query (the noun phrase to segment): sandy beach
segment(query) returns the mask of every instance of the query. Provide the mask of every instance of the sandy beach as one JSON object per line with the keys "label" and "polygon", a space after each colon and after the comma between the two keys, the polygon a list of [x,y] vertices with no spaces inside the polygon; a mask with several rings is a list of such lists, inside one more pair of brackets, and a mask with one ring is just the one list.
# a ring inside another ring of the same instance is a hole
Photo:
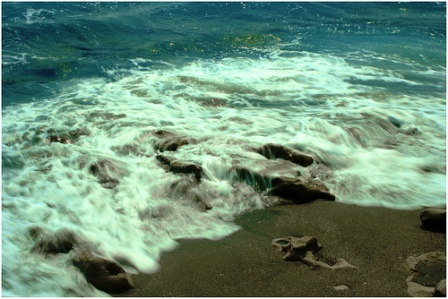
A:
{"label": "sandy beach", "polygon": [[[404,266],[405,259],[412,255],[435,251],[446,252],[446,234],[426,231],[421,229],[419,216],[420,210],[396,210],[378,207],[365,207],[328,201],[316,201],[305,205],[280,205],[243,215],[235,221],[242,227],[239,231],[228,237],[218,241],[204,240],[179,240],[180,246],[172,252],[165,253],[160,260],[161,268],[159,272],[149,275],[132,275],[135,289],[117,296],[130,296],[157,297],[161,296],[216,297],[250,296],[291,297],[304,296],[308,297],[343,296],[369,297],[408,296],[406,279],[409,275]],[[354,269],[326,270],[313,270],[299,261],[283,261],[281,252],[270,244],[274,238],[290,236],[315,236],[323,247],[319,254],[320,258],[327,261],[342,258],[358,268]]]}

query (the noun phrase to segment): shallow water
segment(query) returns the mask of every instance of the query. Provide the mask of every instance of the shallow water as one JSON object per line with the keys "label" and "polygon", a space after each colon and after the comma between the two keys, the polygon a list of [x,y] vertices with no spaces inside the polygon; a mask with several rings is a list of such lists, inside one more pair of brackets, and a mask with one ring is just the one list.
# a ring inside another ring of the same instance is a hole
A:
{"label": "shallow water", "polygon": [[[70,263],[70,255],[62,254],[46,258],[30,251],[33,243],[28,229],[37,226],[50,233],[62,228],[70,229],[89,244],[96,254],[116,260],[131,273],[157,271],[159,257],[165,251],[174,249],[179,238],[223,238],[240,228],[231,221],[241,214],[273,204],[273,199],[263,196],[251,186],[235,179],[232,167],[240,166],[255,172],[270,170],[272,176],[299,171],[306,175],[313,173],[344,203],[405,209],[445,204],[446,184],[446,41],[444,3],[74,3],[3,3],[2,160],[2,284],[4,296],[100,296],[105,294],[88,285],[83,277]],[[164,171],[156,157],[156,129],[191,138],[194,142],[163,154],[201,165],[205,174],[198,185],[183,182],[186,176]],[[285,165],[281,160],[271,161],[250,150],[266,143],[277,143],[312,155],[323,168]],[[104,171],[118,184],[102,185],[92,172],[92,164],[104,166]],[[184,185],[204,197],[213,208],[204,212]],[[47,138],[58,135],[72,136],[72,144],[50,143]]]}

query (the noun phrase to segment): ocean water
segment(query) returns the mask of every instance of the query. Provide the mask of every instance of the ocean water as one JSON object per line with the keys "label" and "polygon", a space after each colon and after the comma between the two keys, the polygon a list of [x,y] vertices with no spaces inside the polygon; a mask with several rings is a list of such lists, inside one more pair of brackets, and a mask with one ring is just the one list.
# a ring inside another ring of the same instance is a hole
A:
{"label": "ocean water", "polygon": [[[155,273],[159,268],[158,260],[163,252],[176,249],[178,238],[220,239],[240,229],[231,221],[244,213],[276,203],[245,182],[236,180],[231,168],[239,165],[255,173],[268,169],[271,176],[300,171],[324,182],[340,203],[407,209],[445,205],[446,193],[446,3],[379,3],[179,2],[131,3],[88,2],[62,3],[2,2],[2,296],[104,296],[108,295],[93,288],[70,262],[70,253],[46,256],[31,251],[34,244],[30,231],[37,226],[49,234],[63,228],[71,230],[89,245],[95,254],[117,261],[130,273]],[[192,184],[188,176],[164,171],[155,157],[159,152],[153,145],[159,138],[153,133],[159,129],[196,141],[163,154],[200,165],[205,171],[200,184]],[[276,143],[310,154],[320,163],[307,168],[287,165],[280,160],[271,161],[250,150],[266,143]],[[112,179],[112,185],[101,184],[91,170],[95,164]],[[204,212],[191,194],[201,194],[212,208]],[[49,136],[72,136],[73,142],[69,144],[47,141]]]}

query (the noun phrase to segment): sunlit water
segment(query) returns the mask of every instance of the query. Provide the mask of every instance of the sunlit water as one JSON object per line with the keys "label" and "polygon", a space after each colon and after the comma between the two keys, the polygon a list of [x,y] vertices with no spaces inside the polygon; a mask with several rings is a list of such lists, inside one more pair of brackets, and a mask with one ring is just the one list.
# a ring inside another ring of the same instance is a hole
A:
{"label": "sunlit water", "polygon": [[[240,228],[231,221],[243,213],[271,205],[274,200],[261,194],[249,185],[233,179],[232,166],[239,165],[257,173],[267,160],[252,150],[266,143],[276,143],[310,154],[324,167],[317,176],[342,203],[403,209],[445,205],[446,187],[445,4],[407,4],[385,3],[368,6],[354,3],[337,4],[297,3],[177,3],[63,4],[3,3],[2,218],[2,287],[4,296],[101,296],[106,294],[93,288],[70,262],[69,253],[47,257],[31,252],[33,244],[29,230],[36,225],[51,233],[61,228],[70,229],[93,247],[95,253],[118,262],[130,273],[153,273],[159,269],[158,261],[162,252],[174,249],[179,238],[223,238]],[[156,129],[192,138],[194,142],[163,154],[201,165],[205,171],[200,184],[192,186],[214,208],[204,212],[188,193],[171,188],[186,176],[164,171],[155,157]],[[90,165],[106,161],[109,174],[120,182],[113,188],[105,188],[89,170]],[[83,132],[72,144],[49,142],[46,137],[77,131]],[[298,166],[290,169],[304,173],[311,170]],[[271,161],[280,168],[281,161]]]}

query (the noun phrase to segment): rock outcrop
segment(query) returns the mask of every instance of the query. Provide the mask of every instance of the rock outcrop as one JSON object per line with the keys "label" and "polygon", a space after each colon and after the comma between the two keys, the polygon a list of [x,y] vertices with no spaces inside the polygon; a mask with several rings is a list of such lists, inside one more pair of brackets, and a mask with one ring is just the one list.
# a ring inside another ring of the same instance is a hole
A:
{"label": "rock outcrop", "polygon": [[202,175],[202,171],[203,171],[201,166],[191,162],[184,161],[180,161],[172,157],[167,156],[160,154],[156,156],[156,159],[164,165],[167,166],[165,169],[174,173],[189,174],[193,174],[196,180],[200,180]]}
{"label": "rock outcrop", "polygon": [[118,179],[112,177],[109,173],[117,172],[116,167],[110,161],[106,160],[101,160],[91,164],[89,168],[89,173],[93,175],[98,179],[98,183],[100,183],[104,188],[111,189],[115,188],[119,183]]}
{"label": "rock outcrop", "polygon": [[168,151],[175,151],[179,148],[185,145],[198,143],[197,142],[197,140],[193,138],[178,136],[172,132],[160,130],[155,130],[157,131],[153,131],[153,135],[159,138],[160,140],[155,142],[154,145],[154,149],[161,152]]}
{"label": "rock outcrop", "polygon": [[34,246],[32,247],[32,251],[41,253],[45,254],[49,254],[68,253],[77,245],[78,241],[76,236],[73,232],[69,230],[64,228],[57,231],[52,235],[49,235],[42,230],[42,229],[38,227],[34,227],[29,230],[31,236],[35,242]]}
{"label": "rock outcrop", "polygon": [[274,159],[279,158],[290,161],[301,166],[306,167],[312,164],[314,160],[311,156],[292,150],[284,146],[275,144],[269,143],[256,150],[256,152],[264,156],[269,159]]}
{"label": "rock outcrop", "polygon": [[271,182],[272,188],[268,192],[268,194],[280,197],[291,201],[295,203],[307,203],[317,199],[335,200],[335,195],[329,192],[328,188],[320,181],[315,179],[308,178],[302,177],[293,178],[285,177],[273,178]]}
{"label": "rock outcrop", "polygon": [[446,209],[436,208],[425,208],[420,214],[420,218],[422,226],[423,229],[433,231],[442,232],[446,232]]}
{"label": "rock outcrop", "polygon": [[320,260],[314,255],[323,248],[318,242],[315,237],[306,236],[300,238],[296,237],[278,238],[274,239],[271,244],[276,247],[282,252],[284,253],[283,260],[288,261],[300,261],[310,267],[310,269],[317,270],[335,270],[347,268],[358,268],[348,263],[345,259],[340,258],[336,259],[335,263],[330,264]]}
{"label": "rock outcrop", "polygon": [[110,294],[128,291],[135,286],[134,285],[130,277],[123,268],[114,262],[97,256],[93,256],[90,252],[82,250],[78,252],[72,259],[73,264],[80,269],[88,282],[98,289]]}

